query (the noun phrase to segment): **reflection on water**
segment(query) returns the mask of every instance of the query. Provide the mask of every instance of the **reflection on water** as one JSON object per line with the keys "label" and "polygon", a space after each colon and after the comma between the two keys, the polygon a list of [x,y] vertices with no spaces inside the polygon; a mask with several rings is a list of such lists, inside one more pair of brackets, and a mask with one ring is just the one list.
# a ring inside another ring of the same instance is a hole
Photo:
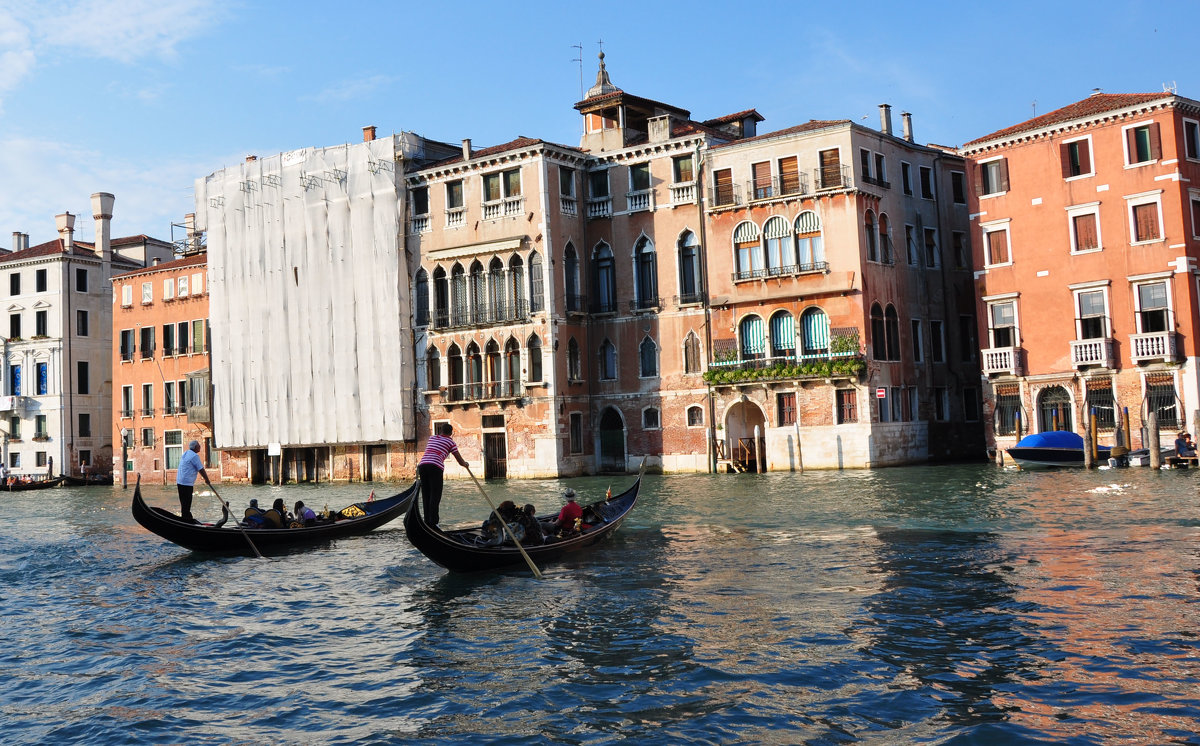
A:
{"label": "reflection on water", "polygon": [[[586,556],[546,568],[543,582],[522,571],[470,577],[448,575],[408,547],[399,522],[371,534],[267,560],[195,556],[146,533],[129,518],[130,490],[86,488],[8,495],[0,543],[0,708],[5,743],[328,743],[487,742],[634,743],[1059,742],[1195,743],[1200,724],[1197,595],[1200,590],[1200,526],[1193,473],[1124,471],[1030,473],[982,465],[794,475],[647,477],[641,504],[613,539]],[[221,488],[238,511],[253,497],[336,507],[365,499],[369,485]],[[560,481],[487,483],[492,498],[557,508]],[[442,512],[448,522],[479,522],[488,510],[470,482],[450,481]],[[601,496],[611,480],[588,477],[570,482],[585,498]],[[151,503],[176,508],[173,488],[146,485]],[[402,486],[375,485],[381,495]]]}

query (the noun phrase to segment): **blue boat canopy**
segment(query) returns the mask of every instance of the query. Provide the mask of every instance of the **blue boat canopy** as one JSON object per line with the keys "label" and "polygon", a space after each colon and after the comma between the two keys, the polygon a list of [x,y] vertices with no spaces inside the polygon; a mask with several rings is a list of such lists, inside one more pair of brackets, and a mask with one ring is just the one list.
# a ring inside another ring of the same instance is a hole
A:
{"label": "blue boat canopy", "polygon": [[1084,446],[1083,437],[1076,433],[1069,431],[1049,431],[1027,435],[1016,446],[1022,448],[1042,448],[1075,449],[1082,450]]}

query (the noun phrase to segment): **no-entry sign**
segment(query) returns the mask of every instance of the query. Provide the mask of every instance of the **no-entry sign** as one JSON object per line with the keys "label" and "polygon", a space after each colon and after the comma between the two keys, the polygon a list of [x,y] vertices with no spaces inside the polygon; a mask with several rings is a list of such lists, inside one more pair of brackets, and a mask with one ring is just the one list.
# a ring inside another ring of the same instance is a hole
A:
{"label": "no-entry sign", "polygon": [[878,399],[882,399],[886,398],[886,388],[882,387],[878,387],[876,390],[876,396]]}

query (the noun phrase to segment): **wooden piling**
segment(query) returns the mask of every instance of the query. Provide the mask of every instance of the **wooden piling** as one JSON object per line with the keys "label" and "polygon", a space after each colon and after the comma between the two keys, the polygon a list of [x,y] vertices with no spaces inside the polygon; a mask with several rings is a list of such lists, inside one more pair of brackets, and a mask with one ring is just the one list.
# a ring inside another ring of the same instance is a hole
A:
{"label": "wooden piling", "polygon": [[1083,460],[1085,468],[1090,469],[1095,466],[1095,446],[1093,429],[1091,426],[1091,420],[1085,410],[1084,415],[1086,419],[1084,425],[1084,437]]}
{"label": "wooden piling", "polygon": [[1159,434],[1157,417],[1155,412],[1151,411],[1148,416],[1147,421],[1148,433],[1144,447],[1148,448],[1150,462],[1150,466],[1155,469],[1161,468],[1162,462],[1161,449],[1159,445]]}

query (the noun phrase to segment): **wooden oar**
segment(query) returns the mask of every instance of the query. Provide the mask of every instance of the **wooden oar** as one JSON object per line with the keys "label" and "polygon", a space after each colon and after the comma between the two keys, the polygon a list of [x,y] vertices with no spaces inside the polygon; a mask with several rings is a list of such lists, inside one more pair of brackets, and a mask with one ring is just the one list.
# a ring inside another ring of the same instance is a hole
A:
{"label": "wooden oar", "polygon": [[497,519],[510,539],[514,542],[520,553],[530,568],[535,578],[540,579],[544,578],[541,572],[518,540],[502,517],[498,513],[497,508],[485,491],[479,481],[475,476],[468,465],[466,469],[480,492],[488,503]]}
{"label": "wooden oar", "polygon": [[[258,558],[264,558],[251,539],[248,533],[242,525],[240,521],[236,521],[239,529]],[[217,492],[210,482],[209,487],[212,493],[221,503],[225,511],[233,518],[233,515],[228,504]]]}

